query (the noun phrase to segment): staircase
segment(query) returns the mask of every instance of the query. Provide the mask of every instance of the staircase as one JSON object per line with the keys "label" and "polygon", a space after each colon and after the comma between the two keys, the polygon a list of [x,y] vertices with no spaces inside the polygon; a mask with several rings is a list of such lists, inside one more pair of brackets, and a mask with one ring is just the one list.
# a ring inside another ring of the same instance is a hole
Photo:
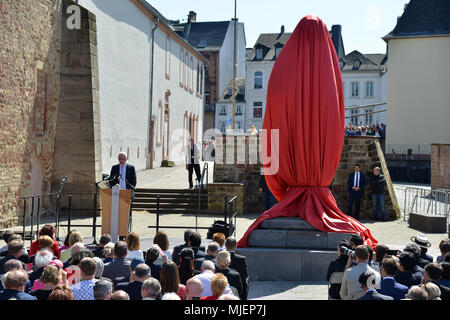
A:
{"label": "staircase", "polygon": [[250,235],[247,248],[238,248],[237,253],[246,256],[249,270],[250,280],[257,281],[326,281],[327,270],[330,262],[337,258],[337,246],[339,241],[349,238],[351,234],[322,232],[316,229],[304,220],[297,218],[276,218],[263,221],[258,229],[254,230]]}
{"label": "staircase", "polygon": [[157,196],[160,195],[159,206],[159,214],[172,214],[176,213],[181,214],[191,214],[207,209],[208,205],[207,190],[201,190],[200,209],[202,210],[199,211],[199,204],[198,193],[196,190],[182,189],[141,189],[137,188],[135,192],[135,198],[132,203],[132,210],[139,211],[147,211],[151,213],[157,213]]}

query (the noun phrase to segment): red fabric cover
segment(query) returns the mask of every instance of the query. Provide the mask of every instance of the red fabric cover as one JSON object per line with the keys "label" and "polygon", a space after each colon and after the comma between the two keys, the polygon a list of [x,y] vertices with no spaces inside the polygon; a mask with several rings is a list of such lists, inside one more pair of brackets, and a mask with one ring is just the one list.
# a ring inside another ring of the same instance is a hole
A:
{"label": "red fabric cover", "polygon": [[[345,116],[342,78],[337,55],[326,25],[318,17],[309,15],[301,20],[285,45],[275,63],[268,83],[267,101],[261,141],[263,148],[267,146],[267,154],[263,156],[263,160],[266,182],[271,191],[280,202],[262,214],[250,227],[238,243],[238,247],[247,247],[249,234],[264,220],[279,217],[300,217],[317,229],[326,232],[354,233],[362,235],[366,245],[376,246],[377,242],[371,234],[370,230],[356,220],[340,211],[334,198],[328,187],[333,179],[339,162],[344,140],[344,126]],[[275,162],[267,163],[271,157],[276,157],[277,150],[272,148],[271,129],[279,129],[279,169],[274,175],[270,168]]]}

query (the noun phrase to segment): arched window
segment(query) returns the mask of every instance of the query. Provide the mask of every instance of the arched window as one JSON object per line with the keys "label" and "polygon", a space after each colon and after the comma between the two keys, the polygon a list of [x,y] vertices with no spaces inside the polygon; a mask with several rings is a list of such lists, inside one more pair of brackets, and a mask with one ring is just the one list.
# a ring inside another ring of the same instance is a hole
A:
{"label": "arched window", "polygon": [[179,81],[181,86],[183,85],[183,81],[184,67],[184,51],[182,47],[180,50],[180,54],[179,71]]}
{"label": "arched window", "polygon": [[171,50],[171,41],[168,35],[166,38],[165,58],[165,70],[166,78],[169,79],[170,79],[170,68]]}
{"label": "arched window", "polygon": [[190,87],[190,91],[193,92],[194,86],[194,78],[195,74],[194,69],[194,64],[193,57],[191,57],[190,60],[190,69],[191,75],[190,80],[191,78],[190,83],[191,81]]}
{"label": "arched window", "polygon": [[263,73],[260,71],[256,71],[254,74],[254,89],[262,89],[263,87]]}

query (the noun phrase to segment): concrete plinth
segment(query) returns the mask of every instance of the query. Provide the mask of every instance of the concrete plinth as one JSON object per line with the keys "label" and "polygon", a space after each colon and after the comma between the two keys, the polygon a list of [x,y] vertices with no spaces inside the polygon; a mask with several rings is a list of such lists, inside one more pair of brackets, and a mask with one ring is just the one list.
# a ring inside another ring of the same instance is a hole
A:
{"label": "concrete plinth", "polygon": [[447,233],[447,219],[445,216],[431,215],[416,213],[410,213],[409,218],[409,223],[410,227],[419,230],[423,232],[432,233]]}

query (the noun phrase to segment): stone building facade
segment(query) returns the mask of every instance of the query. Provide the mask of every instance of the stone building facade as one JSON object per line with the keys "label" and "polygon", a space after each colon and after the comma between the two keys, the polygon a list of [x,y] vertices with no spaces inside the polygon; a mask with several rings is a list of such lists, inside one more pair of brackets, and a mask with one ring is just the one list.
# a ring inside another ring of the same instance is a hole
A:
{"label": "stone building facade", "polygon": [[431,144],[431,190],[440,189],[450,189],[450,144]]}
{"label": "stone building facade", "polygon": [[[96,169],[91,159],[71,159],[67,162],[65,158],[65,152],[56,146],[60,142],[75,153],[75,146],[72,142],[56,140],[57,132],[66,131],[70,128],[59,125],[63,115],[58,114],[62,102],[76,114],[76,107],[84,105],[87,109],[81,118],[88,124],[83,128],[85,135],[77,137],[76,141],[87,140],[92,147],[94,140],[86,132],[94,133],[92,114],[93,99],[80,101],[64,98],[63,93],[69,91],[62,79],[70,61],[75,66],[86,61],[90,64],[93,60],[89,52],[93,46],[88,42],[88,51],[66,51],[64,37],[66,25],[65,21],[69,15],[64,9],[76,3],[69,0],[43,0],[39,1],[25,0],[21,1],[5,0],[0,3],[0,81],[0,227],[9,227],[18,223],[22,217],[23,209],[20,198],[32,194],[50,193],[59,186],[59,179],[68,176],[68,184],[76,185],[88,173],[95,177]],[[79,174],[72,170],[71,161],[86,161],[86,170]],[[87,23],[83,23],[82,30],[75,30],[75,42],[86,33]],[[94,86],[91,75],[87,75],[89,80],[85,83],[89,89]],[[73,133],[79,129],[81,120],[71,127]],[[87,12],[81,10],[81,17],[87,17]],[[59,168],[60,174],[54,175],[55,168]],[[85,154],[90,154],[94,149],[88,149]],[[87,32],[87,37],[96,34]]]}

